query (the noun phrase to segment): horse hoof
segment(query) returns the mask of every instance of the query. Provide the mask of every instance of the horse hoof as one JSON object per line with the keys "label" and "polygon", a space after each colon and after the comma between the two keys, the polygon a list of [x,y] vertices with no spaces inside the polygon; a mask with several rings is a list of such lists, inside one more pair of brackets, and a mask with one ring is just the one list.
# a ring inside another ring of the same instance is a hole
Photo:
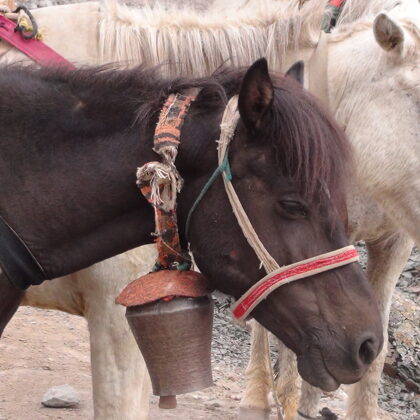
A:
{"label": "horse hoof", "polygon": [[240,407],[239,410],[238,416],[238,420],[269,420],[270,414],[270,410],[266,409],[254,408]]}

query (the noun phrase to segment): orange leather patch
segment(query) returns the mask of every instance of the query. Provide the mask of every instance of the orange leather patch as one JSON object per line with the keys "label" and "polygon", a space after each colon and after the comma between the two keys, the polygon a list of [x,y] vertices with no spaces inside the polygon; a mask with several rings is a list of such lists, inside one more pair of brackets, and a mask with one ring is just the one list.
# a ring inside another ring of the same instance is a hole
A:
{"label": "orange leather patch", "polygon": [[204,296],[211,292],[209,288],[208,282],[202,274],[194,271],[165,270],[161,270],[156,272],[150,273],[135,280],[128,285],[120,294],[116,299],[116,303],[126,306],[135,306],[142,305],[171,296],[196,297]]}

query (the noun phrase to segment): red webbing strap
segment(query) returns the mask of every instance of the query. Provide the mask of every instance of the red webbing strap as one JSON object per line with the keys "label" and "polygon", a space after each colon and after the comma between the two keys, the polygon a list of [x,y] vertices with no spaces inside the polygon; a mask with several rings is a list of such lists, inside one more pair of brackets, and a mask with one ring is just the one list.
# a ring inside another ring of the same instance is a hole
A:
{"label": "red webbing strap", "polygon": [[344,0],[330,0],[329,3],[329,5],[333,6],[337,8],[340,8],[343,4],[346,1]]}
{"label": "red webbing strap", "polygon": [[285,284],[348,264],[358,260],[358,252],[352,245],[324,254],[283,267],[269,274],[258,282],[252,287],[233,305],[232,310],[233,314],[237,319],[241,320],[247,317],[252,310],[264,299],[271,293],[279,287]]}
{"label": "red webbing strap", "polygon": [[163,162],[148,162],[137,170],[137,184],[147,201],[155,208],[156,241],[158,252],[158,259],[155,266],[156,269],[163,269],[174,268],[183,269],[190,266],[189,260],[182,250],[178,230],[176,208],[176,195],[182,186],[182,181],[174,166],[181,135],[181,129],[190,106],[198,94],[200,90],[192,87],[183,94],[178,93],[169,95],[164,104],[155,130],[153,150],[163,158]]}
{"label": "red webbing strap", "polygon": [[16,23],[12,21],[4,16],[0,15],[0,38],[6,41],[22,52],[42,66],[63,66],[71,69],[75,69],[75,66],[41,41],[34,39],[25,39],[22,37],[20,32],[15,32]]}
{"label": "red webbing strap", "polygon": [[153,150],[158,154],[162,155],[161,151],[166,147],[171,146],[177,149],[180,143],[181,129],[191,104],[195,99],[196,95],[185,95],[178,93],[174,94],[171,94],[166,100],[160,113],[159,120],[155,130],[154,139],[154,145]]}

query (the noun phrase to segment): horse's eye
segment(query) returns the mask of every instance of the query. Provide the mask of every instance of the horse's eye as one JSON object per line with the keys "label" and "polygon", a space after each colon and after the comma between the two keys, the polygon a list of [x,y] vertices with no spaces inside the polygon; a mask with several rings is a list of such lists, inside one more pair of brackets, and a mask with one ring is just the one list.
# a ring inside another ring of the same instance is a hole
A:
{"label": "horse's eye", "polygon": [[292,200],[281,200],[277,202],[277,210],[283,215],[287,217],[296,218],[304,218],[308,217],[309,213],[308,209],[304,203],[298,201]]}

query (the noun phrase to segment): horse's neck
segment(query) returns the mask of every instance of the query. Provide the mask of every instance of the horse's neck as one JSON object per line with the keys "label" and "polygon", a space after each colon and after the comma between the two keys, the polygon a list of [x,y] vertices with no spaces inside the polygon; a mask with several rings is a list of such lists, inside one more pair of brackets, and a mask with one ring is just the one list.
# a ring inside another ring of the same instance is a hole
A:
{"label": "horse's neck", "polygon": [[97,42],[98,36],[98,25],[100,13],[100,7],[99,2],[94,1],[84,3],[70,4],[40,8],[32,11],[44,40],[53,49],[68,60],[78,65],[94,65],[98,64]]}
{"label": "horse's neck", "polygon": [[105,4],[99,26],[99,62],[106,62],[118,60],[148,65],[165,64],[162,69],[165,73],[202,76],[211,74],[222,65],[231,65],[235,67],[246,66],[264,55],[273,69],[282,70],[286,68],[284,61],[285,55],[303,45],[307,46],[316,43],[323,9],[318,5],[313,8],[313,14],[300,12],[295,6],[281,7],[275,2],[266,2],[263,7],[259,4],[253,4],[232,14],[232,9],[210,11],[204,15],[197,14],[191,11],[142,8],[143,9],[129,9],[115,3]]}
{"label": "horse's neck", "polygon": [[[347,135],[352,144],[354,153],[356,181],[361,191],[375,201],[389,214],[400,223],[415,226],[415,219],[418,215],[418,194],[420,190],[417,175],[420,156],[420,145],[416,136],[419,124],[415,101],[415,73],[411,64],[381,49],[376,43],[371,27],[354,33],[347,38],[331,44],[330,49],[328,77],[331,109],[340,125],[344,128]],[[372,233],[381,219],[375,216],[376,220],[367,224]],[[369,213],[365,211],[364,220],[369,220]],[[361,201],[357,203],[360,212]],[[379,213],[376,208],[374,214]]]}
{"label": "horse's neck", "polygon": [[[140,130],[122,126],[120,122],[112,129],[112,109],[106,112],[100,105],[89,104],[92,114],[76,116],[71,107],[57,105],[57,112],[51,109],[57,98],[48,92],[51,97],[39,98],[36,108],[23,109],[15,107],[15,113],[3,113],[3,124],[10,127],[0,140],[1,155],[6,163],[0,166],[0,176],[3,180],[0,201],[0,214],[18,234],[43,268],[48,278],[53,278],[72,272],[129,249],[153,240],[150,234],[153,230],[153,213],[151,208],[135,189],[135,167],[156,158],[150,146],[152,132],[142,139]],[[37,112],[43,112],[50,123],[37,127]],[[64,89],[58,100],[65,104],[69,102],[68,91]],[[100,119],[104,125],[99,124],[99,130],[89,128],[89,124]],[[117,121],[122,116],[114,115]],[[3,103],[9,103],[6,96]]]}

